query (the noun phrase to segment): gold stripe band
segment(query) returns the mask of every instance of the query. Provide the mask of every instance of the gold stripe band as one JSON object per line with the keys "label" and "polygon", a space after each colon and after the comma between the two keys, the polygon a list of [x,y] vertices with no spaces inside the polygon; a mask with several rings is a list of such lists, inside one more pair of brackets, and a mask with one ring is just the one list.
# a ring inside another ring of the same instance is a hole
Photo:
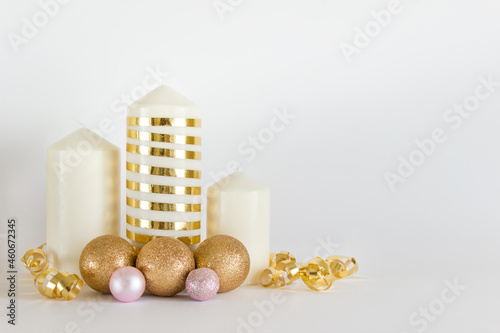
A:
{"label": "gold stripe band", "polygon": [[[126,234],[127,238],[131,239],[131,240],[143,243],[146,243],[156,238],[163,237],[165,236],[154,236],[139,234],[133,232],[128,230],[126,230]],[[196,244],[200,242],[200,235],[195,235],[197,236],[176,237],[172,237],[181,241],[186,244]]]}
{"label": "gold stripe band", "polygon": [[178,186],[158,185],[142,183],[127,180],[126,183],[127,188],[136,191],[151,193],[169,194],[186,195],[201,195],[201,187],[192,187]]}
{"label": "gold stripe band", "polygon": [[200,145],[201,143],[201,137],[192,136],[176,135],[165,134],[157,133],[153,133],[128,129],[127,131],[127,135],[129,138],[146,141],[162,142],[179,144],[183,144]]}
{"label": "gold stripe band", "polygon": [[201,212],[201,204],[181,204],[163,203],[146,201],[138,200],[127,197],[126,204],[131,207],[138,208],[146,210],[165,211],[174,212]]}
{"label": "gold stripe band", "polygon": [[159,167],[143,165],[134,164],[134,163],[127,162],[126,167],[128,171],[149,175],[153,175],[174,177],[187,178],[197,178],[197,179],[201,178],[201,171],[197,170],[193,170],[179,169]]}
{"label": "gold stripe band", "polygon": [[149,229],[166,230],[195,230],[200,229],[201,221],[191,222],[170,222],[154,221],[135,218],[127,215],[126,219],[128,224],[137,227],[145,228]]}
{"label": "gold stripe band", "polygon": [[164,126],[187,127],[201,127],[201,119],[181,118],[160,118],[138,117],[128,117],[128,126]]}
{"label": "gold stripe band", "polygon": [[190,159],[201,160],[201,152],[181,150],[168,149],[136,145],[132,144],[127,144],[127,149],[126,147],[127,152],[136,153],[136,154],[158,156],[175,158],[186,159]]}

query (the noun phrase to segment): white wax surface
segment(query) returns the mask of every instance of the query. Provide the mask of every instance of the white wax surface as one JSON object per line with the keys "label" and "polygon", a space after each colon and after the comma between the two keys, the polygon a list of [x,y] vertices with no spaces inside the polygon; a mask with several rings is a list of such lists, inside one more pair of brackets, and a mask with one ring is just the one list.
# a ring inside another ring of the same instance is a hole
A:
{"label": "white wax surface", "polygon": [[47,207],[46,236],[48,257],[57,269],[66,271],[71,274],[79,274],[79,260],[81,252],[88,242],[94,238],[106,234],[120,235],[120,152],[118,148],[88,129],[80,129],[50,146],[47,151],[47,195],[46,199]]}
{"label": "white wax surface", "polygon": [[236,172],[209,187],[208,192],[207,219],[207,237],[219,234],[231,235],[243,243],[249,252],[251,263],[249,275],[243,285],[255,284],[260,283],[260,273],[269,266],[270,240],[270,189],[241,172]]}
{"label": "white wax surface", "polygon": [[[199,107],[171,88],[166,86],[160,86],[142,98],[132,104],[128,109],[128,118],[166,118],[201,119],[201,113]],[[126,156],[127,162],[139,165],[186,170],[196,170],[201,172],[201,160],[144,155],[127,151]],[[128,216],[138,219],[163,222],[194,222],[201,221],[201,212],[178,212],[149,210],[126,206],[126,212]],[[145,174],[126,170],[126,177],[128,181],[144,184],[171,186],[201,187],[201,178],[187,178]],[[127,189],[127,198],[158,203],[201,204],[201,195],[195,195],[151,193]],[[149,133],[201,137],[201,127],[165,126],[127,126],[127,129]],[[126,229],[139,235],[156,236],[183,237],[190,236],[200,236],[202,230],[161,230],[138,227],[127,224]],[[140,146],[201,152],[201,145],[171,143],[127,138],[127,143]],[[143,243],[136,241],[130,241],[134,246],[143,247]],[[189,248],[194,249],[197,244],[192,244]]]}

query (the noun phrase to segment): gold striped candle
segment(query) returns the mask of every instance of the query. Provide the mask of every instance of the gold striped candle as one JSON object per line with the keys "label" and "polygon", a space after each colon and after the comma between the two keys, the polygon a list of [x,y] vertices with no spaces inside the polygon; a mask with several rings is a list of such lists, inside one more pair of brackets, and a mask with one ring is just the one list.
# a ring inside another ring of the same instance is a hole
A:
{"label": "gold striped candle", "polygon": [[140,248],[155,237],[167,236],[174,237],[184,242],[193,250],[200,241],[201,231],[201,116],[199,108],[184,96],[167,86],[160,86],[128,107],[127,123],[126,170],[126,223],[126,234],[133,245]]}

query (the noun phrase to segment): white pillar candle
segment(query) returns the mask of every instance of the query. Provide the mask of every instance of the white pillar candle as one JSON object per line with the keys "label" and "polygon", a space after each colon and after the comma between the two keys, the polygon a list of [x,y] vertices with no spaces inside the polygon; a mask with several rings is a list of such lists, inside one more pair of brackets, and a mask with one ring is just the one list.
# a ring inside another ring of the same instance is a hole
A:
{"label": "white pillar candle", "polygon": [[126,188],[127,236],[135,247],[141,247],[150,240],[160,236],[174,237],[186,243],[193,250],[200,241],[201,205],[201,115],[199,107],[170,87],[160,86],[129,106],[127,123]]}
{"label": "white pillar candle", "polygon": [[50,146],[47,151],[47,157],[46,238],[48,259],[54,264],[57,269],[66,271],[72,274],[79,274],[79,258],[84,247],[94,238],[104,234],[120,235],[120,152],[118,148],[95,133],[85,128],[76,131]]}
{"label": "white pillar candle", "polygon": [[241,241],[247,249],[250,256],[250,272],[243,285],[256,284],[260,282],[260,273],[269,266],[270,242],[270,193],[269,188],[241,172],[236,172],[222,179],[208,188],[207,223],[207,237],[219,234],[231,235]]}

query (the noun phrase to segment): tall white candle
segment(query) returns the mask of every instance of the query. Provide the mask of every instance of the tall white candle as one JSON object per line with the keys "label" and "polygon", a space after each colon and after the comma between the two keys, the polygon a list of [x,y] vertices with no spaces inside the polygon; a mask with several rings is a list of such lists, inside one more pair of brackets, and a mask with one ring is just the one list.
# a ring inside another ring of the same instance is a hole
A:
{"label": "tall white candle", "polygon": [[89,241],[98,236],[105,234],[120,235],[120,152],[118,148],[95,133],[85,128],[76,131],[50,146],[47,151],[46,230],[47,254],[49,259],[57,269],[66,271],[72,274],[79,274],[79,259],[83,249]]}
{"label": "tall white candle", "polygon": [[200,241],[201,205],[201,115],[199,107],[170,87],[160,86],[131,105],[128,110],[127,129],[127,161],[126,165],[127,207],[127,236],[135,247],[141,247],[155,237],[164,236],[174,237],[186,243],[193,250]]}
{"label": "tall white candle", "polygon": [[243,285],[256,284],[260,282],[260,273],[269,266],[270,242],[270,193],[269,188],[241,172],[236,172],[222,179],[208,188],[207,223],[207,237],[219,234],[231,235],[241,241],[247,249],[250,256],[250,272]]}

